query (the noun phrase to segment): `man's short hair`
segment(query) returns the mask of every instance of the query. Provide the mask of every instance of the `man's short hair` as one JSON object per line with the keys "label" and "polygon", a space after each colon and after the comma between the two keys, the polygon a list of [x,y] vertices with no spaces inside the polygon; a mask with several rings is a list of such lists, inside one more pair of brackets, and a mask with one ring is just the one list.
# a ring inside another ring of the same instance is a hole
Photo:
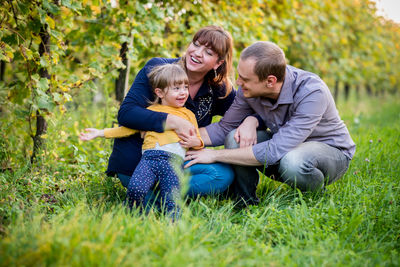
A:
{"label": "man's short hair", "polygon": [[251,58],[255,60],[255,66],[253,71],[258,77],[260,81],[265,81],[270,74],[276,77],[278,82],[282,82],[284,80],[286,68],[286,62],[285,55],[282,49],[274,43],[265,41],[260,41],[251,45],[243,50],[240,57],[243,61],[244,60]]}

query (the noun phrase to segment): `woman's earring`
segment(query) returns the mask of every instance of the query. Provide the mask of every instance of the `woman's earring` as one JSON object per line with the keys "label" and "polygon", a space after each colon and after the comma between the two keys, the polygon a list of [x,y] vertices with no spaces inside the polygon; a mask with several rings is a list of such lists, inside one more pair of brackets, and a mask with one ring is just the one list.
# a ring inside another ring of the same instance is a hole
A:
{"label": "woman's earring", "polygon": [[215,68],[214,70],[215,78],[217,78],[217,73]]}

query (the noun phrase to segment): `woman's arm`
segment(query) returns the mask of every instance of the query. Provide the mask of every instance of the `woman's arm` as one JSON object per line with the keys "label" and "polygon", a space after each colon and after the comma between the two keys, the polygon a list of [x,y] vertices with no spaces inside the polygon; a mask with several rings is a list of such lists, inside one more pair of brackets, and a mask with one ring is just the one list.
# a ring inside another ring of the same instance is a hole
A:
{"label": "woman's arm", "polygon": [[154,100],[153,93],[147,75],[153,67],[162,64],[170,64],[177,60],[175,59],[153,58],[147,62],[145,66],[140,70],[135,79],[135,80],[120,107],[118,114],[118,122],[123,126],[134,129],[149,131],[163,132],[165,123],[167,119],[167,114],[162,112],[156,112],[146,109],[150,105],[150,101]]}
{"label": "woman's arm", "polygon": [[146,109],[150,104],[150,101],[154,100],[153,93],[147,75],[153,67],[162,64],[171,64],[178,60],[176,59],[154,58],[147,62],[147,64],[138,73],[132,86],[121,105],[118,115],[118,122],[123,126],[141,131],[149,131],[162,132],[165,130],[174,130],[179,136],[182,134],[188,134],[194,130],[194,126],[187,121],[177,116],[161,112],[157,112]]}

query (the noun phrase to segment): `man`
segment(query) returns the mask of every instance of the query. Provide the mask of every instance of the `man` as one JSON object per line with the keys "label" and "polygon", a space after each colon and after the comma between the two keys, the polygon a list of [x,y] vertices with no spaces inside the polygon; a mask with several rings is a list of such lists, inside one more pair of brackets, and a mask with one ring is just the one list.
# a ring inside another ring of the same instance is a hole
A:
{"label": "man", "polygon": [[[304,191],[317,191],[342,177],[346,171],[355,152],[355,146],[344,123],[340,118],[331,94],[326,84],[315,74],[287,65],[284,53],[276,44],[269,42],[257,42],[244,50],[241,54],[237,70],[239,75],[237,82],[239,88],[235,100],[220,122],[213,124],[201,129],[202,138],[206,145],[222,145],[226,138],[225,147],[229,149],[217,150],[206,149],[199,151],[189,151],[185,159],[190,161],[186,167],[196,163],[224,162],[233,164],[235,172],[235,180],[231,187],[232,192],[248,204],[257,204],[259,201],[256,195],[256,189],[259,177],[257,168],[269,176]],[[258,133],[256,138],[255,130],[251,132],[245,131],[242,122],[248,126],[252,124],[254,128],[263,126],[268,129]],[[258,120],[253,116],[248,115],[258,115]]]}

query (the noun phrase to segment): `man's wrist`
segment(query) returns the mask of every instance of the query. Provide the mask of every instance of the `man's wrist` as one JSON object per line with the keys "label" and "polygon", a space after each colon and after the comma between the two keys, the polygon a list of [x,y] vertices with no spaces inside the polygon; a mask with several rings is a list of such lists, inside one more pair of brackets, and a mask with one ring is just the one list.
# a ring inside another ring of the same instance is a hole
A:
{"label": "man's wrist", "polygon": [[259,121],[257,117],[252,115],[250,116],[249,116],[245,119],[248,120],[257,128],[259,125]]}
{"label": "man's wrist", "polygon": [[213,149],[214,153],[212,153],[211,158],[212,156],[211,160],[214,162],[222,162],[221,159],[223,159],[224,154],[222,153],[224,153],[224,149],[217,149],[219,150],[214,150]]}

